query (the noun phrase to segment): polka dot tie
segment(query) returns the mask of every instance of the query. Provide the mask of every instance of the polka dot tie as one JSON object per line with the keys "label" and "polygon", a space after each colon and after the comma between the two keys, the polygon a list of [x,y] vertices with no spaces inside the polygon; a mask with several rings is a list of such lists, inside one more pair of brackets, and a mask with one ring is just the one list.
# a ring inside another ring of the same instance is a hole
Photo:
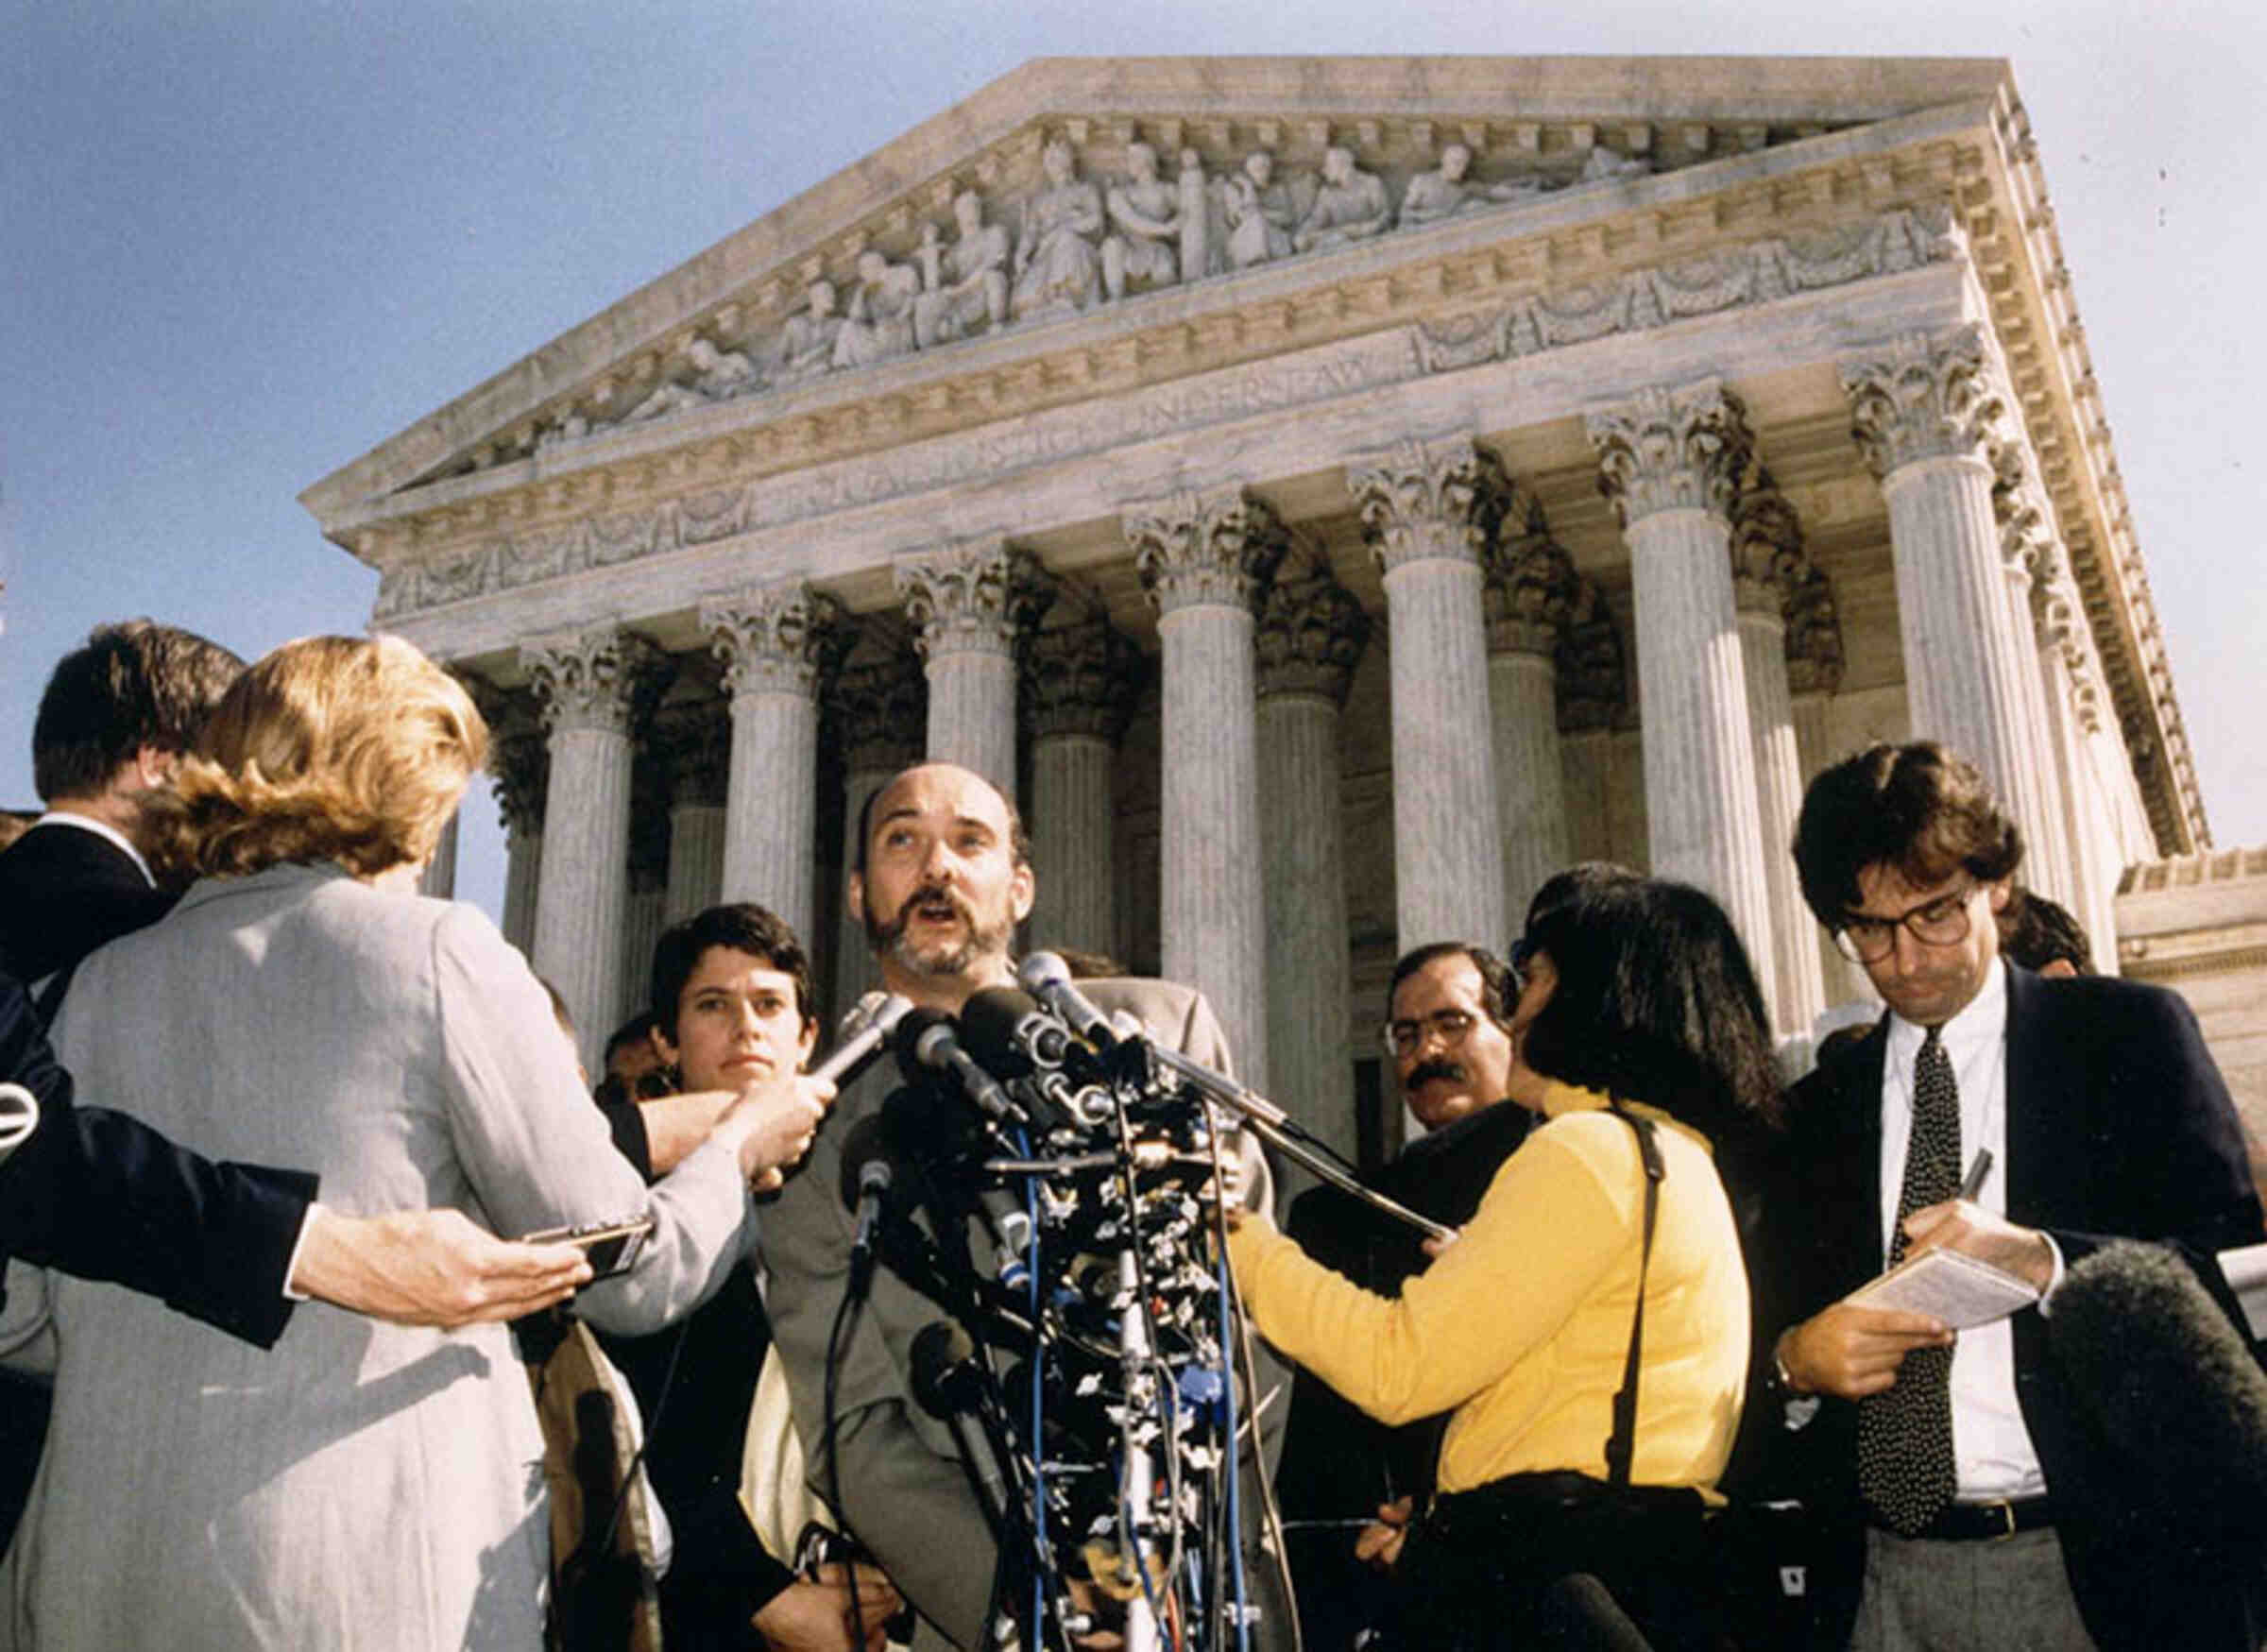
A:
{"label": "polka dot tie", "polygon": [[[1892,1388],[1858,1403],[1858,1480],[1862,1496],[1883,1524],[1907,1537],[1922,1532],[1952,1499],[1955,1482],[1949,1388],[1950,1347],[1914,1349],[1905,1354]],[[1911,1133],[1889,1262],[1894,1267],[1905,1254],[1904,1219],[1915,1211],[1956,1196],[1960,1176],[1960,1130],[1956,1082],[1937,1029],[1929,1029],[1915,1063]]]}

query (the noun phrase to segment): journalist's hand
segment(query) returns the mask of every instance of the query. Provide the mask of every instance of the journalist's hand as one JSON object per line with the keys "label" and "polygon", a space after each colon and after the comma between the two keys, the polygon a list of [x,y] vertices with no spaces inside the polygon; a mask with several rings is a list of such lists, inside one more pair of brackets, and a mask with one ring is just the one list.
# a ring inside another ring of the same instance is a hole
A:
{"label": "journalist's hand", "polygon": [[1891,1388],[1905,1354],[1916,1348],[1952,1344],[1954,1337],[1951,1329],[1933,1318],[1903,1311],[1855,1306],[1838,1303],[1781,1334],[1776,1352],[1796,1391],[1855,1399]]}
{"label": "journalist's hand", "polygon": [[836,1092],[831,1082],[799,1073],[776,1075],[748,1087],[720,1119],[712,1135],[737,1151],[743,1175],[759,1192],[780,1186],[783,1170],[796,1163],[805,1153]]}

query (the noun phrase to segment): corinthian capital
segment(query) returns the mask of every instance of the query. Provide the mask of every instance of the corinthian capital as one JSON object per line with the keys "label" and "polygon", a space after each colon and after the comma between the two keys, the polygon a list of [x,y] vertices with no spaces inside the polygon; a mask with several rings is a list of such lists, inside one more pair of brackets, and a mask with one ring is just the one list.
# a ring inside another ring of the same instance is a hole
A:
{"label": "corinthian capital", "polygon": [[1511,501],[1512,485],[1497,455],[1462,436],[1429,442],[1407,441],[1385,451],[1362,455],[1347,463],[1346,477],[1380,567],[1388,573],[1418,560],[1445,559],[1477,563]]}
{"label": "corinthian capital", "polygon": [[1068,623],[1042,626],[1031,633],[1020,663],[1019,683],[1023,720],[1036,739],[1063,735],[1092,735],[1116,744],[1125,731],[1140,679],[1141,651],[1097,612]]}
{"label": "corinthian capital", "polygon": [[1258,694],[1263,699],[1281,694],[1304,694],[1326,697],[1341,708],[1367,640],[1371,621],[1357,600],[1335,578],[1324,556],[1308,556],[1296,571],[1278,577],[1263,598],[1258,612],[1255,638]]}
{"label": "corinthian capital", "polygon": [[726,795],[730,751],[730,722],[724,706],[714,699],[663,706],[655,715],[648,741],[657,774],[658,786],[666,805],[724,805]]}
{"label": "corinthian capital", "polygon": [[1162,615],[1191,606],[1222,605],[1250,608],[1284,555],[1288,537],[1271,507],[1236,485],[1201,494],[1187,491],[1163,499],[1129,504],[1121,512],[1122,532],[1134,551],[1139,578],[1151,603]]}
{"label": "corinthian capital", "polygon": [[1738,487],[1752,455],[1752,443],[1740,400],[1713,381],[1674,388],[1649,387],[1626,403],[1587,416],[1586,433],[1599,455],[1601,487],[1625,529],[1645,518],[1671,509],[1701,509],[1728,521]]}
{"label": "corinthian capital", "polygon": [[648,639],[612,625],[602,625],[522,642],[519,658],[532,682],[552,730],[591,730],[624,735],[651,710],[667,680],[667,656]]}
{"label": "corinthian capital", "polygon": [[1940,333],[1904,335],[1883,349],[1843,360],[1839,374],[1853,413],[1852,435],[1876,476],[1884,479],[1905,466],[1933,457],[1984,457],[2000,437],[2008,408],[2000,368],[1982,326],[1969,324]]}
{"label": "corinthian capital", "polygon": [[899,557],[895,564],[895,588],[914,632],[914,646],[925,660],[942,654],[986,653],[1013,656],[1020,636],[1044,610],[1052,594],[1049,584],[1035,556],[994,536],[949,543],[931,551]]}
{"label": "corinthian capital", "polygon": [[863,622],[869,634],[863,646],[835,675],[828,705],[851,772],[895,770],[917,759],[926,738],[928,685],[920,661],[900,633],[871,617]]}
{"label": "corinthian capital", "polygon": [[816,698],[823,675],[838,664],[852,637],[841,604],[798,579],[753,587],[702,603],[698,621],[724,670],[727,694],[772,692]]}

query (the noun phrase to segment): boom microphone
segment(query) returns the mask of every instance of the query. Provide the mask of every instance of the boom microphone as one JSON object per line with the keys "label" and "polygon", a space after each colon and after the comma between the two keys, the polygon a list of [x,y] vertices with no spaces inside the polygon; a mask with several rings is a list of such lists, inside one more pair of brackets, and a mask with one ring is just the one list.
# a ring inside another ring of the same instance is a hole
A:
{"label": "boom microphone", "polygon": [[2074,1264],[2050,1302],[2049,1348],[2075,1397],[2125,1458],[2127,1472],[2164,1488],[2184,1508],[2215,1510],[2230,1523],[2257,1528],[2267,1522],[2267,1379],[2240,1332],[2177,1254],[2162,1247],[2119,1240]]}
{"label": "boom microphone", "polygon": [[839,1044],[812,1072],[811,1076],[833,1083],[839,1088],[862,1072],[886,1046],[898,1024],[913,1006],[902,996],[869,992],[845,1014],[838,1030]]}
{"label": "boom microphone", "polygon": [[1069,968],[1060,955],[1044,950],[1027,954],[1016,972],[1024,987],[1082,1039],[1097,1049],[1107,1049],[1121,1041],[1110,1019],[1075,986]]}

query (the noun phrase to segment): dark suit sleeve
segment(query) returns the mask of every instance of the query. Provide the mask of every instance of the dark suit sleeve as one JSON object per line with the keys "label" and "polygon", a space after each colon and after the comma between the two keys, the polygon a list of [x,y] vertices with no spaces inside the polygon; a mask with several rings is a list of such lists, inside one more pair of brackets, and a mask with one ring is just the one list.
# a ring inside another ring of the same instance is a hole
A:
{"label": "dark suit sleeve", "polygon": [[263,1348],[280,1337],[294,1305],[284,1295],[290,1260],[317,1185],[313,1175],[203,1160],[125,1114],[75,1106],[70,1078],[56,1063],[20,986],[0,977],[0,1075],[29,1089],[42,1105],[42,1122],[28,1141],[0,1166],[0,1251],[81,1277],[122,1284]]}

